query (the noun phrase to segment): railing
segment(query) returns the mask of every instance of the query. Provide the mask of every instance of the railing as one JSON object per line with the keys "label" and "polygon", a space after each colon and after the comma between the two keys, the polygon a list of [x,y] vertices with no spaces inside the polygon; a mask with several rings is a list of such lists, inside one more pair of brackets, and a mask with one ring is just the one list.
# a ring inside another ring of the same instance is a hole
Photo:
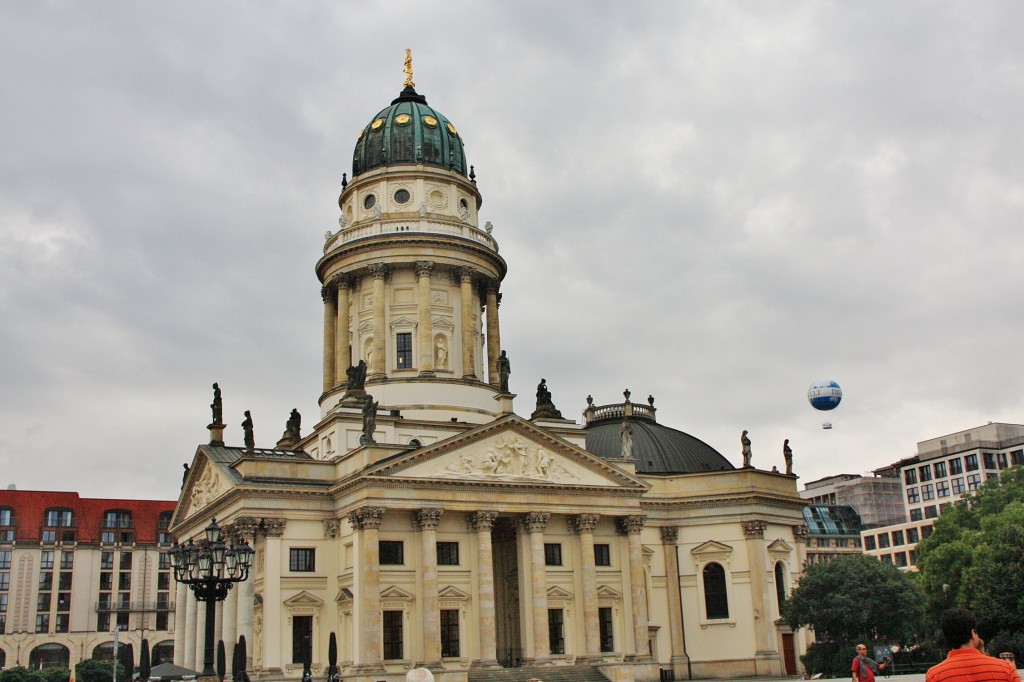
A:
{"label": "railing", "polygon": [[324,249],[325,253],[355,240],[369,237],[411,233],[436,234],[459,237],[479,243],[497,252],[498,248],[497,242],[488,233],[470,225],[444,221],[428,220],[403,221],[383,220],[376,220],[341,230],[327,238]]}
{"label": "railing", "polygon": [[126,611],[137,612],[164,612],[173,611],[175,607],[174,603],[168,600],[158,600],[156,601],[132,601],[128,602],[112,601],[97,601],[95,609],[98,612],[122,612]]}
{"label": "railing", "polygon": [[627,415],[627,404],[631,409],[630,418],[656,421],[656,408],[648,405],[632,403],[623,403],[588,407],[584,414],[586,423],[608,420],[621,420]]}

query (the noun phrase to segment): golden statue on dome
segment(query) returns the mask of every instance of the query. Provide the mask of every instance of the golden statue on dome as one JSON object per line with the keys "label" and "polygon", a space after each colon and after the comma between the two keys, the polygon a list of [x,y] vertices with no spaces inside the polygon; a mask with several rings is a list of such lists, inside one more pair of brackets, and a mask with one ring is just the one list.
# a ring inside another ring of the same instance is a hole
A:
{"label": "golden statue on dome", "polygon": [[404,63],[405,82],[404,85],[405,88],[414,89],[415,85],[413,81],[412,61],[411,50],[407,48]]}

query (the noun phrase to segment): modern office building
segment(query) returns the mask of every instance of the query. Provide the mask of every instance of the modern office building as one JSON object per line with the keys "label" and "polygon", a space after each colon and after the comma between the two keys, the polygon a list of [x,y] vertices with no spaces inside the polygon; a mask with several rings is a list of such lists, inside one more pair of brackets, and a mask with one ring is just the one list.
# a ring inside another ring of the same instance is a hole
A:
{"label": "modern office building", "polygon": [[113,652],[115,627],[122,643],[132,642],[136,652],[145,637],[153,648],[154,660],[170,660],[173,655],[173,587],[166,553],[161,552],[170,546],[169,526],[175,503],[171,501],[130,500],[83,498],[72,492],[6,490],[0,490],[0,667],[69,667],[88,658],[109,658]]}
{"label": "modern office building", "polygon": [[837,556],[862,553],[861,544],[861,533],[863,526],[857,510],[848,505],[830,505],[812,504],[804,507],[803,513],[808,530],[806,557],[808,563],[819,563],[829,561]]}
{"label": "modern office building", "polygon": [[[171,528],[180,541],[199,540],[213,516],[229,535],[251,541],[257,554],[250,579],[236,586],[216,612],[217,637],[229,643],[245,634],[252,654],[250,674],[260,680],[297,679],[309,658],[315,677],[325,674],[331,632],[337,634],[340,675],[351,681],[400,680],[410,666],[429,666],[440,679],[462,682],[504,666],[591,667],[618,681],[796,674],[807,637],[780,622],[779,605],[801,574],[806,530],[794,475],[735,465],[696,437],[663,424],[653,401],[587,401],[582,422],[563,417],[545,380],[517,412],[508,389],[509,357],[500,341],[499,291],[508,266],[498,250],[497,231],[480,216],[482,197],[458,128],[416,91],[409,71],[402,92],[355,133],[352,172],[340,194],[340,230],[328,234],[315,269],[324,306],[322,383],[317,380],[321,413],[306,436],[295,413],[274,447],[257,447],[249,418],[234,445],[226,444],[223,408],[241,418],[245,400],[226,387],[213,403],[210,441],[196,450]],[[203,610],[181,585],[176,596],[175,663],[196,669],[203,658]]]}
{"label": "modern office building", "polygon": [[807,483],[800,495],[811,504],[849,506],[855,509],[859,517],[861,526],[866,529],[898,523],[906,519],[903,488],[898,477],[894,475],[863,476],[854,474],[838,474]]}

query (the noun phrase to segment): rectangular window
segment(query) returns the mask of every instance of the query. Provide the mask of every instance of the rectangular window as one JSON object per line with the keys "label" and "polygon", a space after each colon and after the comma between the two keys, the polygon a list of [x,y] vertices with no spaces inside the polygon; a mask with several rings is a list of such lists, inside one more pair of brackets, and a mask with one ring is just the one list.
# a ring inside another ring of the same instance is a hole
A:
{"label": "rectangular window", "polygon": [[0,571],[0,590],[9,590],[10,574],[8,571]]}
{"label": "rectangular window", "polygon": [[460,656],[460,650],[459,611],[456,609],[443,609],[440,611],[441,643],[441,654],[443,658],[454,658]]}
{"label": "rectangular window", "polygon": [[967,476],[968,490],[971,491],[976,491],[981,484],[981,478],[979,474],[970,474]]}
{"label": "rectangular window", "polygon": [[996,469],[996,462],[994,453],[988,452],[984,452],[983,457],[984,465],[985,469]]}
{"label": "rectangular window", "polygon": [[950,496],[950,486],[948,481],[940,481],[936,483],[936,490],[937,496],[941,498]]}
{"label": "rectangular window", "polygon": [[881,561],[892,564],[893,562],[893,558],[891,554],[885,554],[880,557]]}
{"label": "rectangular window", "polygon": [[171,570],[170,556],[167,552],[163,552],[159,554],[158,565],[159,570]]}
{"label": "rectangular window", "polygon": [[70,527],[73,525],[72,516],[72,512],[69,510],[47,510],[45,519],[45,525],[51,527]]}
{"label": "rectangular window", "polygon": [[9,550],[0,550],[0,569],[10,569],[11,565],[12,552]]}
{"label": "rectangular window", "polygon": [[928,538],[932,534],[933,530],[931,525],[921,526],[921,533],[922,539]]}
{"label": "rectangular window", "polygon": [[385,610],[383,614],[383,657],[387,660],[398,660],[402,659],[404,655],[403,642],[403,611]]}
{"label": "rectangular window", "polygon": [[407,369],[412,367],[412,333],[397,333],[396,338],[397,364],[397,369]]}
{"label": "rectangular window", "polygon": [[113,545],[115,541],[115,533],[111,531],[102,531],[101,534],[101,544],[106,545]]}
{"label": "rectangular window", "polygon": [[8,526],[12,525],[12,510],[8,508],[0,508],[0,526]]}
{"label": "rectangular window", "polygon": [[311,660],[312,656],[312,616],[292,616],[292,663],[297,664],[302,664],[307,660]]}
{"label": "rectangular window", "polygon": [[[8,594],[4,593],[0,593],[0,613],[6,613],[8,605]],[[1,630],[0,634],[3,634]]]}
{"label": "rectangular window", "polygon": [[881,549],[890,548],[890,539],[888,533],[883,533],[878,535],[878,547]]}
{"label": "rectangular window", "polygon": [[315,548],[291,548],[289,555],[289,570],[292,572],[315,572]]}
{"label": "rectangular window", "polygon": [[72,590],[72,573],[68,571],[63,572],[59,573],[58,584],[58,589],[63,590]]}
{"label": "rectangular window", "polygon": [[612,607],[599,607],[599,626],[600,652],[614,652],[613,620]]}
{"label": "rectangular window", "polygon": [[898,530],[892,532],[892,542],[893,546],[900,546],[905,544],[903,531]]}
{"label": "rectangular window", "polygon": [[41,540],[42,544],[47,545],[51,545],[56,543],[57,534],[56,530],[51,529],[41,530]]}
{"label": "rectangular window", "polygon": [[13,543],[14,539],[14,529],[0,529],[0,543],[8,544]]}
{"label": "rectangular window", "polygon": [[909,560],[911,565],[916,564],[918,555],[917,549],[913,549],[909,551]]}
{"label": "rectangular window", "polygon": [[57,603],[56,610],[59,612],[69,612],[71,603],[71,592],[59,592],[57,598]]}
{"label": "rectangular window", "polygon": [[912,468],[909,468],[904,471],[905,483],[908,485],[913,485],[917,483],[917,475],[916,470]]}
{"label": "rectangular window", "polygon": [[170,574],[167,572],[159,572],[157,578],[157,590],[170,590]]}
{"label": "rectangular window", "polygon": [[963,473],[963,464],[961,459],[959,457],[948,460],[950,473],[954,475],[961,474]]}
{"label": "rectangular window", "polygon": [[978,456],[977,454],[973,454],[965,456],[965,463],[967,471],[975,471],[979,469]]}
{"label": "rectangular window", "polygon": [[921,482],[924,482],[932,480],[931,469],[930,465],[925,464],[919,467],[919,477]]}
{"label": "rectangular window", "polygon": [[459,542],[452,542],[442,541],[436,543],[437,564],[441,566],[459,566]]}
{"label": "rectangular window", "polygon": [[550,566],[561,566],[562,562],[561,543],[544,543],[545,557],[545,565]]}
{"label": "rectangular window", "polygon": [[111,570],[113,567],[113,552],[107,551],[101,552],[101,570]]}
{"label": "rectangular window", "polygon": [[611,566],[610,544],[594,544],[595,561],[595,565],[600,566]]}
{"label": "rectangular window", "polygon": [[40,568],[46,570],[52,570],[54,566],[54,551],[41,551]]}
{"label": "rectangular window", "polygon": [[550,653],[560,655],[565,653],[564,630],[564,613],[562,609],[548,609],[549,643],[549,647]]}
{"label": "rectangular window", "polygon": [[961,495],[966,492],[966,489],[963,477],[959,477],[952,479],[952,490],[953,494]]}
{"label": "rectangular window", "polygon": [[67,633],[69,630],[69,615],[65,613],[56,614],[55,623],[55,632],[60,633]]}
{"label": "rectangular window", "polygon": [[131,573],[127,571],[119,573],[118,585],[118,589],[123,590],[130,590],[131,586]]}
{"label": "rectangular window", "polygon": [[51,592],[39,592],[37,595],[37,599],[36,612],[49,612],[51,608]]}
{"label": "rectangular window", "polygon": [[997,453],[997,464],[999,469],[1003,469],[1007,468],[1007,453]]}
{"label": "rectangular window", "polygon": [[924,508],[924,514],[926,519],[936,518],[938,515],[937,507],[934,505],[929,505]]}
{"label": "rectangular window", "polygon": [[156,629],[162,631],[167,631],[169,628],[169,616],[168,612],[158,612],[156,616]]}
{"label": "rectangular window", "polygon": [[110,629],[110,614],[106,612],[97,614],[97,623],[96,628],[97,632],[108,632]]}
{"label": "rectangular window", "polygon": [[923,501],[931,500],[935,498],[934,491],[934,486],[931,484],[926,484],[921,486],[921,496]]}
{"label": "rectangular window", "polygon": [[107,511],[104,516],[104,528],[132,528],[131,513],[127,511]]}
{"label": "rectangular window", "polygon": [[53,585],[53,573],[48,571],[46,572],[41,572],[39,576],[39,590],[51,590]]}
{"label": "rectangular window", "polygon": [[1024,465],[1024,450],[1016,450],[1010,452],[1010,459],[1011,465]]}
{"label": "rectangular window", "polygon": [[382,565],[404,565],[404,546],[402,541],[379,541],[379,563]]}
{"label": "rectangular window", "polygon": [[907,538],[907,542],[910,544],[919,543],[919,532],[917,528],[908,528],[906,532]]}
{"label": "rectangular window", "polygon": [[120,612],[116,614],[116,623],[117,627],[123,630],[127,630],[129,627],[129,612]]}
{"label": "rectangular window", "polygon": [[99,586],[100,590],[108,591],[112,589],[112,572],[101,572],[100,577],[100,581]]}
{"label": "rectangular window", "polygon": [[50,614],[38,614],[36,618],[36,633],[49,633]]}
{"label": "rectangular window", "polygon": [[872,551],[876,549],[876,545],[874,536],[864,536],[864,549],[867,550]]}
{"label": "rectangular window", "polygon": [[895,561],[895,565],[898,567],[907,567],[907,557],[905,552],[899,552],[894,555]]}
{"label": "rectangular window", "polygon": [[119,559],[119,565],[121,570],[130,570],[132,566],[132,552],[121,552]]}
{"label": "rectangular window", "polygon": [[935,478],[944,478],[947,476],[946,467],[946,462],[940,461],[933,464]]}
{"label": "rectangular window", "polygon": [[920,498],[918,488],[914,487],[907,489],[907,495],[908,503],[915,503],[919,502]]}
{"label": "rectangular window", "polygon": [[69,570],[73,568],[74,564],[74,553],[69,551],[62,551],[61,553],[60,568],[62,569]]}

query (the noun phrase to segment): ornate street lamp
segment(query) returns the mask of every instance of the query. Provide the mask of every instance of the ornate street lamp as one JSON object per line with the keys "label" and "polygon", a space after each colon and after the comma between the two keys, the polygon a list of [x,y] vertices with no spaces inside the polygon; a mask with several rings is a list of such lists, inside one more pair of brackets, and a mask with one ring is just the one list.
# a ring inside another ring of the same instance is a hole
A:
{"label": "ornate street lamp", "polygon": [[246,581],[254,556],[254,551],[243,538],[229,547],[221,539],[221,530],[213,518],[205,530],[207,540],[200,545],[194,544],[191,538],[186,545],[175,544],[169,551],[175,581],[189,585],[197,600],[206,603],[206,612],[203,677],[216,677],[214,666],[214,638],[216,602],[223,601],[234,583]]}

